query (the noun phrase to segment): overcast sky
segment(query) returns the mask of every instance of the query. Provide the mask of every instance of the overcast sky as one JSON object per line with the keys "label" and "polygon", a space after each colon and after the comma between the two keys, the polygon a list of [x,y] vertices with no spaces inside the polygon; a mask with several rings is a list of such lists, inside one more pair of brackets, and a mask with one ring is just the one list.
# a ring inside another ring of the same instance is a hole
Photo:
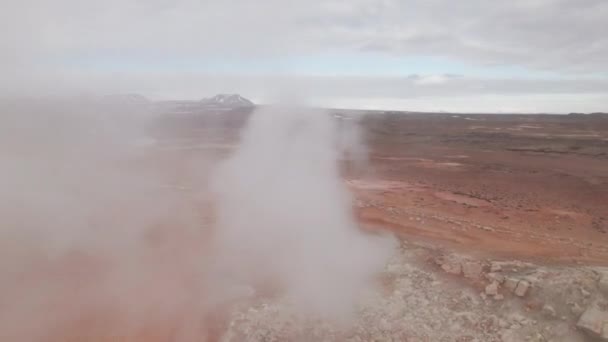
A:
{"label": "overcast sky", "polygon": [[269,102],[283,91],[297,92],[311,103],[344,107],[456,111],[533,112],[608,111],[608,0],[521,0],[499,1],[477,0],[305,0],[225,0],[221,1],[189,0],[0,0],[0,89],[5,96],[35,94],[136,92],[154,99],[197,99],[220,92],[236,92],[259,102]]}

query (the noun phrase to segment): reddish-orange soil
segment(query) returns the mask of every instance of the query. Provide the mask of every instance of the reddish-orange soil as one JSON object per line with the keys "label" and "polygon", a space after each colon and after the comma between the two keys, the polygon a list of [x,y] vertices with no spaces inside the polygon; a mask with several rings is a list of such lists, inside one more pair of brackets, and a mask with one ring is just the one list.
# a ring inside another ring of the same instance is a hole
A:
{"label": "reddish-orange soil", "polygon": [[[608,115],[489,115],[363,112],[340,110],[335,117],[341,124],[359,126],[370,152],[369,163],[364,167],[345,167],[344,178],[358,199],[357,214],[363,223],[377,227],[390,228],[404,239],[426,241],[432,244],[483,254],[494,254],[553,263],[578,263],[608,264]],[[227,154],[236,143],[238,133],[249,113],[227,112],[232,119],[210,124],[200,112],[188,119],[170,118],[159,127],[172,127],[172,130],[159,130],[165,142],[162,146],[198,146],[184,149],[164,149],[161,154],[172,161],[163,167],[188,169],[181,160],[191,161],[214,150],[220,156]],[[200,127],[211,127],[223,133],[222,137],[205,131]],[[223,144],[221,149],[203,149],[208,145],[216,146],[219,140]],[[187,144],[175,137],[189,137]],[[178,182],[190,182],[183,177]]]}
{"label": "reddish-orange soil", "polygon": [[[581,263],[608,264],[608,115],[484,115],[338,111],[336,118],[341,124],[350,125],[354,123],[360,127],[370,152],[369,163],[364,168],[345,166],[344,178],[358,199],[357,214],[364,224],[391,229],[404,239],[426,241],[432,244],[483,254],[494,254],[553,263]],[[164,146],[180,145],[170,143],[177,137],[190,137],[189,145],[199,148],[164,150],[163,155],[172,159],[171,167],[178,168],[180,156],[188,156],[186,160],[195,160],[198,155],[209,155],[209,149],[200,149],[211,141],[211,145],[221,142],[225,148],[217,149],[218,156],[225,155],[234,144],[248,113],[230,112],[231,120],[226,120],[218,126],[215,120],[211,125],[200,112],[189,119],[167,119],[171,130],[160,131],[170,138]],[[223,137],[211,133],[201,134],[202,127],[212,127],[224,133]]]}
{"label": "reddish-orange soil", "polygon": [[413,114],[368,116],[362,120],[372,149],[371,166],[373,174],[355,176],[357,182],[348,182],[359,200],[358,216],[365,223],[392,229],[404,239],[418,240],[475,253],[499,255],[550,262],[608,264],[608,117],[573,115],[565,116],[517,115],[436,115]]}

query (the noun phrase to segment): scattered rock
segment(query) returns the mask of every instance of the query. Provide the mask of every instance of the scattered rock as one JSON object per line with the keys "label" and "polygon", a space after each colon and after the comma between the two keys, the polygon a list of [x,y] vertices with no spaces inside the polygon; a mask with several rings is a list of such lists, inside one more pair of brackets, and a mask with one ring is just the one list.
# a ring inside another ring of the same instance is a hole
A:
{"label": "scattered rock", "polygon": [[511,314],[508,317],[511,321],[515,323],[519,323],[523,325],[526,325],[528,320],[527,319],[526,317],[519,313],[516,312]]}
{"label": "scattered rock", "polygon": [[556,312],[554,308],[550,305],[545,304],[542,309],[543,314],[546,316],[551,318],[555,318],[556,316]]}
{"label": "scattered rock", "polygon": [[496,262],[492,262],[491,264],[490,271],[493,272],[499,272],[503,269],[502,268],[500,264]]}
{"label": "scattered rock", "polygon": [[519,281],[516,287],[514,292],[517,296],[521,297],[525,296],[528,291],[529,287],[530,287],[530,283],[524,280],[520,280],[522,281]]}
{"label": "scattered rock", "polygon": [[536,333],[536,334],[528,336],[526,339],[527,341],[534,342],[543,342],[547,341],[545,337],[540,333]]}
{"label": "scattered rock", "polygon": [[[401,255],[396,257],[385,269],[390,283],[389,291],[382,291],[365,300],[357,314],[355,328],[344,328],[329,321],[320,325],[316,319],[300,318],[297,312],[290,314],[291,301],[278,298],[262,305],[254,304],[254,312],[246,302],[232,315],[230,326],[231,338],[224,341],[277,341],[298,340],[302,341],[341,340],[338,336],[348,336],[347,341],[458,341],[462,342],[487,341],[521,342],[526,341],[583,342],[584,338],[607,342],[608,322],[605,318],[607,308],[599,301],[589,314],[585,309],[598,290],[603,277],[601,269],[542,266],[503,261],[498,264],[452,253],[434,250],[429,254],[423,249],[404,248]],[[445,281],[445,275],[438,277],[435,272],[466,276],[477,279]],[[592,293],[588,299],[583,298],[581,287]],[[435,268],[428,268],[428,260],[436,262]],[[511,270],[516,265],[522,272],[516,274]],[[506,292],[524,297],[517,300]],[[578,328],[573,327],[579,318]]]}
{"label": "scattered rock", "polygon": [[584,312],[584,308],[579,305],[578,303],[574,303],[572,306],[571,311],[574,315],[579,316]]}
{"label": "scattered rock", "polygon": [[475,261],[468,261],[462,263],[462,273],[463,271],[465,277],[471,279],[476,279],[480,278],[481,274],[482,274],[483,266],[481,262]]}
{"label": "scattered rock", "polygon": [[591,293],[584,288],[581,287],[580,290],[582,295],[586,298],[590,297]]}
{"label": "scattered rock", "polygon": [[608,296],[608,272],[602,274],[598,283],[598,287],[600,291],[604,294]]}
{"label": "scattered rock", "polygon": [[531,285],[535,284],[539,282],[538,275],[530,275],[523,277],[523,280],[525,280]]}
{"label": "scattered rock", "polygon": [[518,284],[519,280],[514,278],[505,278],[504,285],[505,288],[512,292],[515,291],[516,288]]}
{"label": "scattered rock", "polygon": [[486,274],[486,278],[490,281],[495,281],[501,284],[505,281],[505,276],[499,273],[493,272]]}
{"label": "scattered rock", "polygon": [[498,288],[499,286],[497,282],[492,282],[492,283],[486,286],[485,289],[485,294],[492,296],[496,296],[498,293]]}
{"label": "scattered rock", "polygon": [[462,272],[462,268],[460,263],[459,262],[451,261],[448,260],[441,264],[441,268],[447,273],[455,275],[460,275]]}
{"label": "scattered rock", "polygon": [[539,310],[543,307],[543,303],[541,300],[534,298],[527,300],[525,304],[526,307],[531,310]]}
{"label": "scattered rock", "polygon": [[595,304],[593,304],[584,312],[577,323],[577,327],[592,337],[599,338],[603,341],[608,341],[608,312],[602,310]]}

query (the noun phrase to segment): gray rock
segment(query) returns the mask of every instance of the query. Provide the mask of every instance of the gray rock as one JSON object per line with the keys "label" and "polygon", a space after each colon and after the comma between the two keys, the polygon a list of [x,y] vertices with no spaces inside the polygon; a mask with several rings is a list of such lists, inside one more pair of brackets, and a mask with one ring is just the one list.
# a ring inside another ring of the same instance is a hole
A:
{"label": "gray rock", "polygon": [[498,294],[498,290],[499,286],[497,282],[493,281],[495,282],[493,282],[485,287],[485,294],[492,296],[496,296]]}
{"label": "gray rock", "polygon": [[524,280],[520,280],[522,281],[519,281],[516,287],[514,292],[517,296],[521,297],[525,296],[529,289],[530,285],[530,283]]}
{"label": "gray rock", "polygon": [[505,276],[499,273],[493,272],[491,272],[486,274],[486,278],[491,281],[495,281],[501,284],[505,281]]}
{"label": "gray rock", "polygon": [[509,278],[511,277],[507,278],[506,278],[504,282],[504,287],[508,289],[508,290],[512,292],[515,291],[516,288],[519,282],[519,280],[514,278]]}
{"label": "gray rock", "polygon": [[571,308],[571,311],[574,315],[579,316],[584,312],[584,308],[579,305],[578,303],[574,303]]}
{"label": "gray rock", "polygon": [[492,262],[491,264],[490,271],[493,272],[500,272],[502,270],[502,266],[498,263],[496,262]]}
{"label": "gray rock", "polygon": [[482,274],[483,266],[481,262],[475,261],[467,261],[462,263],[462,270],[463,272],[465,277],[471,279],[476,279],[480,278],[481,274]]}
{"label": "gray rock", "polygon": [[554,318],[556,317],[556,312],[554,308],[550,305],[545,304],[542,309],[542,311],[544,315],[549,317]]}
{"label": "gray rock", "polygon": [[441,264],[441,268],[447,273],[455,275],[460,275],[462,271],[462,268],[460,263],[456,261],[451,260],[447,260]]}
{"label": "gray rock", "polygon": [[577,327],[582,330],[590,336],[598,338],[602,341],[608,341],[608,312],[602,310],[595,304],[591,304],[584,312],[577,323]]}

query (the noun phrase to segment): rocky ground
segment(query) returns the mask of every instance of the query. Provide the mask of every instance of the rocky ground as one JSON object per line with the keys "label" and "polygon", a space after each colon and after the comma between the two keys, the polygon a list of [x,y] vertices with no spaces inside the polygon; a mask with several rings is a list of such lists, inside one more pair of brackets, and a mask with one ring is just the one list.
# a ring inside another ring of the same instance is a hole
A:
{"label": "rocky ground", "polygon": [[460,254],[443,252],[428,246],[404,244],[385,269],[383,287],[368,298],[359,306],[352,324],[335,324],[331,320],[298,318],[285,301],[279,298],[261,300],[241,306],[233,315],[224,341],[468,341],[500,341],[504,342],[527,341],[577,341],[608,340],[608,269],[599,267],[543,266],[520,261],[479,259]]}

